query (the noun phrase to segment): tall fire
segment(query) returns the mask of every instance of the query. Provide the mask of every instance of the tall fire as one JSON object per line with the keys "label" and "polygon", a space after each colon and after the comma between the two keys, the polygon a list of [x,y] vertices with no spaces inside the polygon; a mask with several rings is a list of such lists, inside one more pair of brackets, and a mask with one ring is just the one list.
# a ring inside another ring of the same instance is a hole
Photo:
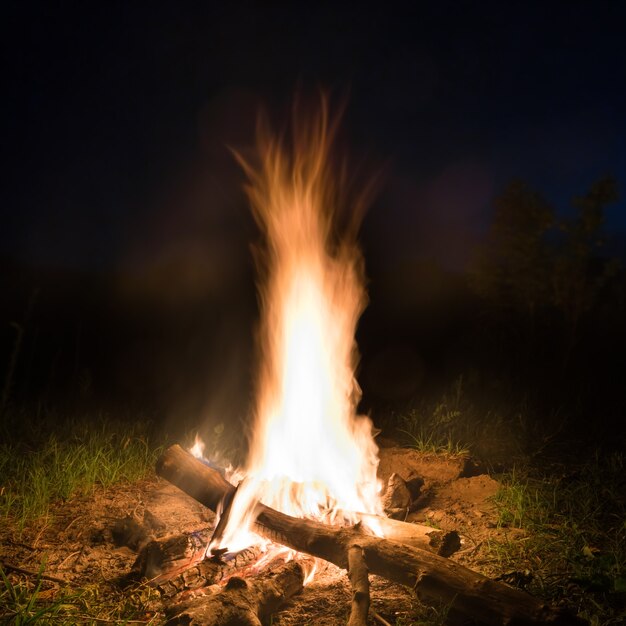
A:
{"label": "tall fire", "polygon": [[[399,447],[381,449],[381,474],[386,476],[387,487],[381,499],[377,474],[379,455],[369,419],[356,414],[360,391],[354,376],[358,358],[354,330],[366,303],[362,259],[355,237],[354,222],[340,229],[341,179],[335,176],[331,152],[335,130],[324,107],[312,125],[297,129],[290,147],[267,132],[259,133],[258,164],[239,158],[249,179],[248,194],[264,239],[258,252],[261,312],[257,390],[247,464],[226,479],[220,471],[173,444],[157,461],[156,473],[213,511],[222,512],[210,539],[206,530],[153,540],[142,549],[133,568],[137,579],[148,579],[167,598],[177,598],[169,624],[213,626],[257,626],[301,592],[312,571],[311,557],[325,564],[316,577],[330,576],[335,583],[347,571],[351,593],[348,626],[366,626],[371,616],[384,625],[391,623],[370,608],[370,582],[379,599],[386,597],[395,617],[395,599],[387,598],[390,582],[400,585],[411,609],[416,595],[422,604],[445,607],[446,624],[495,626],[549,624],[560,626],[587,623],[537,598],[469,569],[449,558],[461,548],[458,531],[385,517],[401,515],[403,520],[420,506],[420,486],[430,474],[431,485],[442,486],[441,465]],[[452,483],[468,480],[464,460],[447,461],[454,466]],[[303,558],[287,560],[277,557],[288,549]],[[455,494],[467,492],[467,481],[453,488]],[[326,615],[320,623],[345,623],[344,618],[328,622]],[[424,478],[411,472],[415,462]],[[290,621],[278,623],[301,624],[297,615]],[[313,595],[316,584],[306,588]]]}
{"label": "tall fire", "polygon": [[330,153],[336,126],[330,122],[325,105],[314,122],[303,128],[295,128],[291,149],[266,131],[258,133],[258,165],[239,159],[249,179],[247,191],[256,220],[265,238],[259,252],[261,319],[259,337],[260,358],[256,403],[247,465],[243,470],[244,478],[230,510],[229,521],[217,547],[239,549],[251,540],[242,533],[257,501],[294,516],[335,519],[338,513],[355,522],[359,513],[382,513],[377,476],[378,456],[369,418],[355,414],[360,392],[355,376],[358,354],[354,337],[357,321],[366,303],[362,257],[353,233],[338,235],[337,217],[340,192],[332,177]]}

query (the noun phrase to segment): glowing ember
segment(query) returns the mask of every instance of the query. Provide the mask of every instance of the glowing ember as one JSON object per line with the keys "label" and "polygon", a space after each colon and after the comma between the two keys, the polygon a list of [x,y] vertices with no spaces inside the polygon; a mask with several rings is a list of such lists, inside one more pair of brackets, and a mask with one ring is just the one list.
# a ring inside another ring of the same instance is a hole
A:
{"label": "glowing ember", "polygon": [[[324,106],[321,115],[307,131],[297,133],[291,152],[267,134],[260,133],[259,143],[260,165],[257,169],[240,159],[250,181],[248,191],[255,217],[266,239],[262,255],[263,283],[260,287],[262,320],[259,334],[261,355],[257,397],[249,456],[244,472],[246,477],[235,498],[221,545],[232,550],[251,544],[250,535],[245,535],[255,503],[259,501],[292,515],[334,520],[338,511],[381,513],[377,475],[378,455],[369,418],[355,414],[360,392],[354,373],[358,358],[354,336],[357,321],[366,303],[360,251],[353,237],[336,238],[337,191],[330,174],[329,150],[333,135]],[[348,521],[357,521],[354,512]]]}

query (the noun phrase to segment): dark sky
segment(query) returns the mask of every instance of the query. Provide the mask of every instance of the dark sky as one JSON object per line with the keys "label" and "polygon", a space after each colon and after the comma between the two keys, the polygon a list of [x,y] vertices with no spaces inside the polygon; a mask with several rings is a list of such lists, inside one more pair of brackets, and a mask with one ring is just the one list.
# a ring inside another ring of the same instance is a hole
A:
{"label": "dark sky", "polygon": [[[606,172],[617,175],[626,196],[626,3],[617,1],[571,2],[413,2],[406,5],[355,3],[351,7],[317,3],[261,4],[217,2],[13,2],[3,5],[3,142],[6,153],[2,205],[1,252],[27,262],[74,267],[119,266],[174,250],[216,246],[215,263],[229,259],[228,245],[244,247],[249,225],[241,216],[243,200],[237,169],[225,144],[240,146],[250,142],[258,106],[263,105],[279,120],[297,87],[312,93],[320,85],[340,97],[350,95],[344,129],[352,155],[385,167],[385,183],[363,226],[367,249],[376,257],[430,257],[450,267],[462,267],[487,223],[489,199],[512,177],[525,178],[565,211],[568,200]],[[606,222],[615,247],[626,240],[624,200],[609,209]]]}

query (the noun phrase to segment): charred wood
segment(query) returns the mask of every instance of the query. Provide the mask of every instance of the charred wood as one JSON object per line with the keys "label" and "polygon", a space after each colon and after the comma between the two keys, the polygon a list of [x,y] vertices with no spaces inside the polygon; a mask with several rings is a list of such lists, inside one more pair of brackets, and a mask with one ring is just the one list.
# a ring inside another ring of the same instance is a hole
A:
{"label": "charred wood", "polygon": [[148,542],[139,552],[129,574],[129,578],[133,580],[146,580],[155,586],[177,574],[181,568],[187,568],[192,566],[203,559],[209,534],[207,530],[191,533],[172,535]]}
{"label": "charred wood", "polygon": [[170,598],[182,593],[218,583],[256,562],[262,554],[260,549],[251,547],[229,556],[225,559],[205,559],[205,551],[209,536],[209,531],[199,531],[194,533],[174,535],[149,542],[140,552],[128,576],[129,580],[138,581],[146,581],[149,585],[158,589],[163,597]]}
{"label": "charred wood", "polygon": [[244,579],[237,577],[231,577],[223,589],[207,597],[200,597],[175,608],[175,614],[167,621],[167,626],[261,626],[264,619],[276,611],[292,597],[303,589],[304,574],[301,565],[293,561],[268,569],[256,577]]}

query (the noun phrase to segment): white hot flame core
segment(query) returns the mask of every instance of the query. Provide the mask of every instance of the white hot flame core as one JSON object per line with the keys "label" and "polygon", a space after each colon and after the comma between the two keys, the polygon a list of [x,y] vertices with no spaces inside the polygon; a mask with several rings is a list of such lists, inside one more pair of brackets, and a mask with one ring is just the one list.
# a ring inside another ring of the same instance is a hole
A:
{"label": "white hot flame core", "polygon": [[287,153],[281,144],[262,134],[259,141],[261,164],[257,170],[242,162],[250,180],[248,191],[257,221],[265,236],[263,255],[264,283],[260,286],[261,306],[260,349],[261,365],[258,377],[257,401],[245,481],[238,489],[221,545],[233,550],[250,540],[239,535],[246,528],[257,500],[291,515],[321,518],[333,517],[338,511],[381,513],[377,476],[378,454],[369,418],[355,414],[360,392],[354,373],[358,358],[354,336],[358,319],[366,303],[361,255],[354,239],[347,237],[338,242],[334,231],[336,192],[329,170],[329,144],[332,137],[324,110],[315,125],[297,137],[292,152]]}

